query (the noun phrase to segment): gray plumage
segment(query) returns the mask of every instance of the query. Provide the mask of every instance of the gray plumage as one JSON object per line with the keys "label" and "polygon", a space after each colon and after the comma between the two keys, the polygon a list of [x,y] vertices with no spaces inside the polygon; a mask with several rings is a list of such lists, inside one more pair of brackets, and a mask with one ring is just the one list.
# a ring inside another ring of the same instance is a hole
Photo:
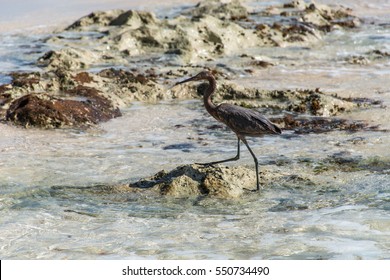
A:
{"label": "gray plumage", "polygon": [[228,126],[232,131],[236,133],[238,139],[237,150],[237,154],[235,157],[224,160],[212,162],[206,164],[215,164],[229,161],[238,160],[240,155],[240,140],[245,144],[252,156],[255,162],[257,185],[257,190],[259,190],[259,181],[258,162],[257,158],[249,146],[246,140],[245,136],[256,137],[260,137],[266,134],[281,134],[281,129],[266,118],[256,111],[238,106],[224,103],[216,105],[211,101],[211,96],[214,92],[216,88],[216,82],[214,77],[209,71],[203,71],[193,77],[177,83],[174,85],[176,85],[192,81],[206,80],[210,83],[204,92],[203,97],[205,108],[214,118]]}
{"label": "gray plumage", "polygon": [[279,127],[272,123],[258,112],[253,110],[248,109],[234,105],[223,103],[216,107],[216,112],[218,117],[217,120],[224,123],[236,133],[243,136],[260,137],[266,134],[280,134],[281,132]]}

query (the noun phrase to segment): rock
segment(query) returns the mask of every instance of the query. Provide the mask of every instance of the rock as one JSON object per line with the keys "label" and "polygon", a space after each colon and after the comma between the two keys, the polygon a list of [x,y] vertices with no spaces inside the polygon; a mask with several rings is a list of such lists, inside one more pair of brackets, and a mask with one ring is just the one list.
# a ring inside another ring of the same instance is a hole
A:
{"label": "rock", "polygon": [[11,72],[12,80],[12,86],[17,87],[28,87],[28,88],[32,87],[40,82],[40,76],[41,76],[39,72],[23,73],[17,72],[13,72],[12,74]]}
{"label": "rock", "polygon": [[194,17],[202,17],[205,15],[211,15],[220,19],[229,19],[233,20],[240,19],[244,19],[248,17],[248,12],[246,8],[242,5],[240,1],[236,0],[227,1],[215,0],[210,0],[208,1],[201,1],[196,6],[187,13]]}
{"label": "rock", "polygon": [[236,198],[242,196],[246,190],[251,190],[256,188],[256,178],[253,170],[243,167],[230,167],[218,165],[214,166],[209,166],[192,164],[190,165],[182,165],[169,172],[161,171],[149,178],[143,179],[129,185],[130,188],[146,190],[150,189],[162,195],[166,195],[176,197],[209,196],[223,198]]}
{"label": "rock", "polygon": [[96,82],[95,87],[100,89],[102,95],[111,100],[117,107],[128,107],[133,101],[154,102],[167,99],[172,97],[163,86],[157,83],[151,78],[142,74],[136,74],[121,69],[119,70],[111,68],[103,70],[96,75],[93,76]]}
{"label": "rock", "polygon": [[68,70],[83,69],[91,65],[98,60],[98,55],[92,52],[85,49],[80,49],[68,48],[66,49],[62,49],[58,51],[50,51],[46,53],[41,57],[37,60],[37,65],[43,67],[47,67],[48,70],[54,70],[61,69]]}
{"label": "rock", "polygon": [[[74,96],[75,100],[69,99],[62,99],[43,94],[38,95],[34,94],[28,94],[12,102],[6,113],[6,119],[24,127],[57,128],[71,126],[86,126],[108,120],[121,115],[119,109],[112,107],[111,103],[106,99],[98,94],[94,89],[80,86],[67,93],[71,96]],[[84,100],[80,101],[82,96]]]}
{"label": "rock", "polygon": [[266,45],[278,46],[301,45],[309,45],[322,39],[322,35],[336,28],[353,28],[359,26],[361,20],[353,15],[351,10],[343,7],[332,7],[315,3],[305,3],[305,1],[295,1],[280,5],[270,6],[265,11],[260,13],[260,15],[272,16],[277,15],[281,17],[281,20],[266,24],[263,23],[256,26],[256,32],[259,37],[263,39]]}
{"label": "rock", "polygon": [[346,57],[346,61],[350,64],[364,65],[368,65],[370,63],[369,59],[365,58],[367,57],[361,56],[351,56],[347,58]]}
{"label": "rock", "polygon": [[74,76],[73,77],[74,81],[82,85],[84,85],[86,83],[90,83],[94,81],[93,77],[88,73],[86,72],[81,72],[79,73],[78,73]]}
{"label": "rock", "polygon": [[70,31],[68,30],[73,30],[88,26],[95,25],[100,25],[104,26],[109,25],[112,21],[125,11],[121,10],[117,9],[119,10],[99,11],[93,12],[86,16],[81,18],[66,28],[65,30]]}
{"label": "rock", "polygon": [[285,8],[295,8],[301,10],[302,10],[306,9],[306,5],[305,1],[301,0],[293,0],[293,1],[286,3],[282,6]]}
{"label": "rock", "polygon": [[[207,14],[199,18],[191,19],[183,17],[176,18],[169,21],[160,21],[154,20],[147,24],[143,24],[137,28],[127,27],[122,28],[120,32],[111,31],[111,35],[101,40],[103,43],[112,46],[120,52],[130,56],[134,56],[146,53],[162,53],[166,55],[167,59],[176,60],[181,63],[196,63],[199,61],[210,60],[222,55],[231,54],[237,52],[243,44],[247,47],[258,45],[258,41],[251,30],[247,30],[232,22],[222,20]],[[140,22],[134,25],[138,26]]]}
{"label": "rock", "polygon": [[317,116],[312,117],[310,116],[299,116],[292,114],[286,114],[282,117],[274,117],[270,118],[272,122],[276,123],[285,130],[293,130],[296,134],[318,133],[322,133],[336,130],[353,132],[363,130],[370,130],[375,131],[379,128],[375,126],[371,127],[367,122],[359,120],[351,120],[340,118],[333,118]]}
{"label": "rock", "polygon": [[[272,7],[280,12],[270,24],[257,24],[253,13],[249,14],[248,10],[237,0],[227,1],[213,0],[203,1],[187,10],[177,17],[161,20],[152,13],[148,12],[131,10],[127,11],[117,10],[92,13],[80,19],[66,29],[66,31],[81,32],[79,40],[66,40],[67,36],[56,36],[56,44],[60,44],[63,39],[70,48],[60,51],[50,52],[38,61],[40,65],[45,66],[57,67],[62,64],[69,69],[83,69],[95,64],[104,64],[108,56],[113,61],[122,64],[125,56],[138,56],[146,54],[160,54],[160,61],[172,61],[179,64],[197,63],[206,61],[210,61],[222,56],[238,54],[244,49],[261,46],[274,46],[309,45],[322,39],[323,34],[334,28],[350,27],[350,22],[359,20],[352,15],[350,10],[343,8],[330,8],[329,6],[297,1]],[[87,36],[85,32],[99,32],[99,36]],[[49,59],[55,54],[60,63],[54,63]],[[90,46],[93,41],[94,55],[90,54]]]}
{"label": "rock", "polygon": [[114,26],[121,26],[125,25],[129,26],[133,29],[139,28],[140,27],[144,25],[152,24],[156,24],[157,20],[154,14],[149,12],[137,11],[130,10],[123,13],[122,13],[117,17],[110,21],[109,25]]}
{"label": "rock", "polygon": [[390,52],[380,50],[376,49],[374,50],[367,53],[367,54],[375,56],[377,59],[382,58],[389,58],[390,56]]}
{"label": "rock", "polygon": [[333,96],[322,93],[318,90],[297,90],[293,93],[296,98],[289,104],[287,110],[293,112],[306,113],[310,113],[311,115],[327,117],[337,115],[345,112],[350,111],[354,108],[356,108],[356,104]]}

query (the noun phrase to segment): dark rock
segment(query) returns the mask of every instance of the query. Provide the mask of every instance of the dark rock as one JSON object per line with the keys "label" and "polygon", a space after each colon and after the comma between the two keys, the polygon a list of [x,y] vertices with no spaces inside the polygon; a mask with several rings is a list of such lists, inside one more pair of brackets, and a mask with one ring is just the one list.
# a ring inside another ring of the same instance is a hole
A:
{"label": "dark rock", "polygon": [[34,84],[38,84],[40,81],[40,75],[38,72],[26,73],[13,72],[10,74],[12,78],[12,86],[21,87],[26,87],[24,86],[30,87],[34,85]]}
{"label": "dark rock", "polygon": [[85,83],[89,83],[93,81],[93,78],[86,72],[81,72],[77,74],[72,78],[75,80],[75,81],[82,85]]}
{"label": "dark rock", "polygon": [[134,83],[139,83],[143,85],[145,85],[150,81],[150,77],[140,74],[135,74],[131,72],[123,70],[124,69],[117,69],[112,68],[108,69],[105,69],[98,73],[99,76],[112,79],[116,79],[117,82],[123,85]]}
{"label": "dark rock", "polygon": [[287,114],[282,117],[276,117],[270,118],[273,122],[282,126],[284,130],[294,130],[296,134],[318,133],[322,133],[331,131],[336,130],[357,131],[362,130],[377,130],[377,127],[370,127],[368,123],[363,121],[355,120],[350,120],[339,118],[334,118],[315,116],[298,116],[291,114]]}
{"label": "dark rock", "polygon": [[11,104],[6,114],[6,119],[20,125],[27,127],[34,126],[44,128],[57,128],[71,126],[78,126],[80,127],[87,126],[111,119],[121,115],[119,109],[113,108],[110,101],[99,95],[95,89],[80,86],[67,93],[75,96],[84,97],[84,100],[61,99],[46,95],[41,95],[29,94],[15,100]]}
{"label": "dark rock", "polygon": [[10,84],[3,84],[1,85],[0,86],[0,94],[3,94],[7,91],[12,88]]}
{"label": "dark rock", "polygon": [[374,50],[368,53],[370,54],[377,55],[375,56],[382,57],[390,57],[390,52],[382,51],[377,49],[375,50]]}

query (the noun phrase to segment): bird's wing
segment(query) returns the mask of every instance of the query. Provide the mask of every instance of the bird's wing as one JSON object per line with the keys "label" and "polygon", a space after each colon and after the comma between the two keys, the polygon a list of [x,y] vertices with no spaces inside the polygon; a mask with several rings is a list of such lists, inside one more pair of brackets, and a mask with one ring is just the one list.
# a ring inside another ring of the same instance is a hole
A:
{"label": "bird's wing", "polygon": [[260,136],[266,134],[280,134],[281,132],[280,128],[263,116],[258,112],[254,110],[249,109],[229,104],[223,103],[218,106],[216,111],[218,119],[229,127],[235,132],[242,135],[247,136]]}

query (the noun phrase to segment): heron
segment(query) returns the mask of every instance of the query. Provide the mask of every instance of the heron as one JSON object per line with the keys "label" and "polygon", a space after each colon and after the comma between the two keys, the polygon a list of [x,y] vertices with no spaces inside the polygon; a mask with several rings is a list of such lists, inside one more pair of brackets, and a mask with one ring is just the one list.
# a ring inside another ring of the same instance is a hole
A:
{"label": "heron", "polygon": [[229,127],[237,136],[237,153],[234,157],[226,159],[202,164],[207,165],[213,165],[226,162],[239,160],[240,156],[240,141],[244,143],[254,160],[256,173],[256,190],[260,191],[259,180],[258,159],[250,147],[245,137],[261,137],[267,134],[281,134],[282,132],[280,128],[258,112],[254,110],[226,103],[222,103],[217,105],[212,102],[211,97],[216,89],[216,80],[210,71],[203,71],[192,77],[178,82],[174,86],[188,82],[204,80],[208,82],[208,86],[203,93],[203,97],[204,105],[208,113],[218,121]]}

